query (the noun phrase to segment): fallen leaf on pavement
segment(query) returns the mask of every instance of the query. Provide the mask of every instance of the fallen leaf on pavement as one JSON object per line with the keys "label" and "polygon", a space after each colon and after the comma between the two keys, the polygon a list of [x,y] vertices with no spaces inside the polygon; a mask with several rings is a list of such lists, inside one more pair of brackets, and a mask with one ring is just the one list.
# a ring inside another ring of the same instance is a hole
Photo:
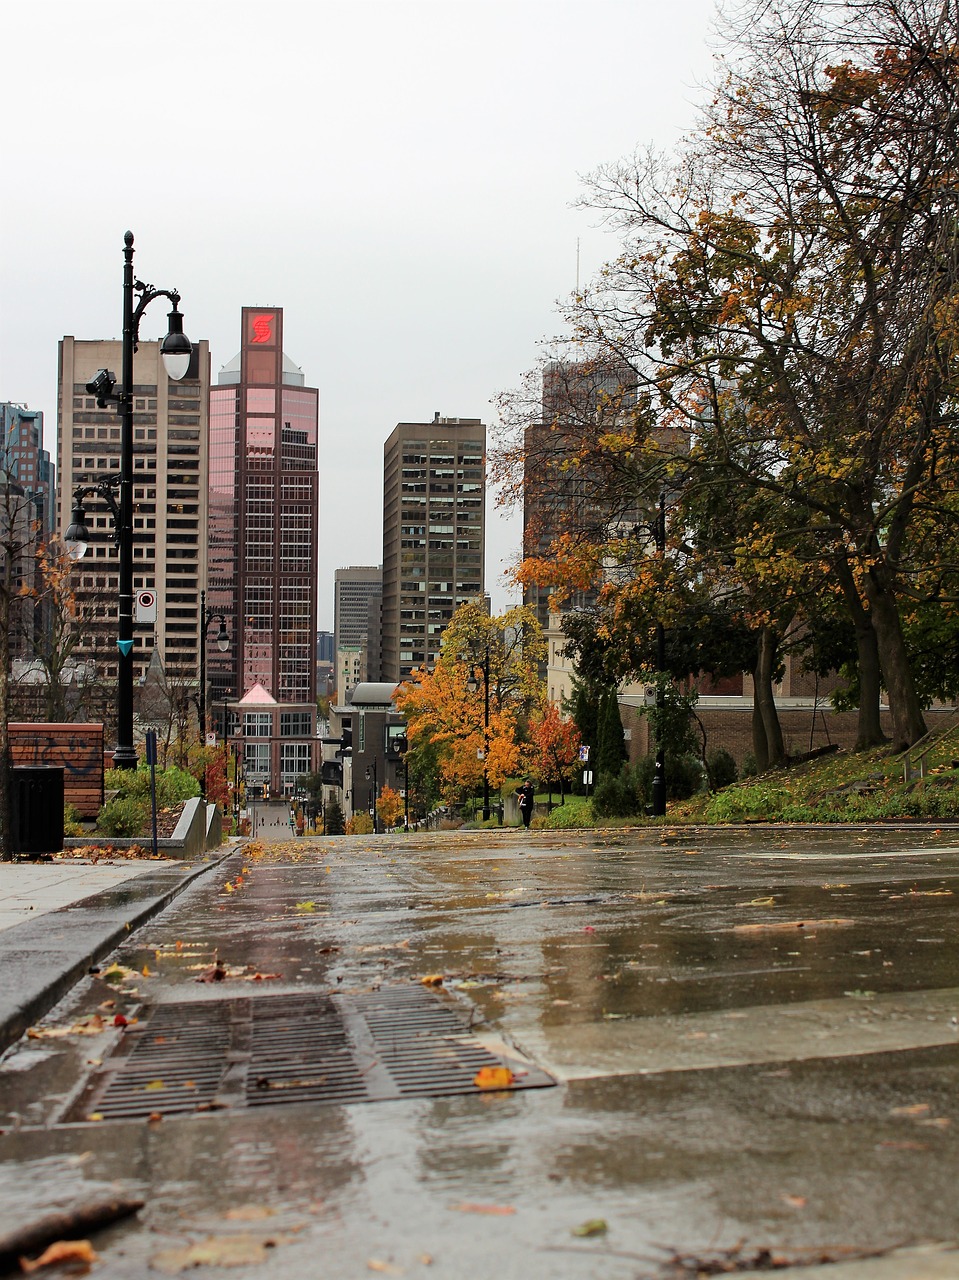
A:
{"label": "fallen leaf on pavement", "polygon": [[405,1270],[387,1262],[377,1259],[368,1259],[367,1264],[368,1270],[378,1273],[390,1275],[403,1275]]}
{"label": "fallen leaf on pavement", "polygon": [[113,985],[125,981],[132,979],[137,979],[141,976],[139,972],[130,968],[118,964],[114,964],[105,972],[101,975],[102,980]]}
{"label": "fallen leaf on pavement", "polygon": [[736,903],[737,907],[760,906],[775,906],[775,898],[771,896],[755,898],[744,902]]}
{"label": "fallen leaf on pavement", "polygon": [[928,1114],[931,1106],[927,1103],[916,1103],[892,1108],[889,1114],[896,1116],[910,1117],[923,1116]]}
{"label": "fallen leaf on pavement", "polygon": [[101,1033],[107,1024],[99,1014],[93,1014],[67,1027],[29,1028],[26,1036],[30,1039],[36,1039],[59,1038],[74,1035],[96,1035]]}
{"label": "fallen leaf on pavement", "polygon": [[295,910],[303,912],[312,912],[316,910],[316,906],[315,902],[311,900],[300,902],[295,904]]}
{"label": "fallen leaf on pavement", "polygon": [[500,1066],[498,1067],[484,1067],[479,1070],[474,1078],[473,1082],[478,1088],[491,1090],[508,1088],[515,1079],[512,1070],[507,1067]]}
{"label": "fallen leaf on pavement", "polygon": [[608,1230],[608,1223],[603,1219],[600,1218],[587,1221],[571,1229],[571,1235],[578,1237],[588,1238],[606,1234]]}
{"label": "fallen leaf on pavement", "polygon": [[211,1236],[196,1244],[161,1251],[150,1259],[150,1267],[171,1276],[201,1266],[236,1267],[265,1262],[274,1245],[282,1242],[279,1238],[240,1234],[224,1236]]}
{"label": "fallen leaf on pavement", "polygon": [[515,1214],[515,1208],[511,1206],[465,1202],[452,1206],[454,1211],[501,1216],[507,1216]]}
{"label": "fallen leaf on pavement", "polygon": [[24,1258],[19,1259],[22,1271],[29,1273],[46,1267],[68,1263],[85,1264],[84,1270],[88,1269],[91,1264],[96,1261],[98,1256],[93,1249],[89,1241],[85,1240],[61,1241],[51,1244],[34,1262]]}
{"label": "fallen leaf on pavement", "polygon": [[807,1202],[806,1197],[790,1195],[782,1195],[782,1202],[793,1208],[801,1208],[805,1207]]}
{"label": "fallen leaf on pavement", "polygon": [[429,974],[421,977],[420,982],[426,986],[442,986],[444,979],[444,974]]}

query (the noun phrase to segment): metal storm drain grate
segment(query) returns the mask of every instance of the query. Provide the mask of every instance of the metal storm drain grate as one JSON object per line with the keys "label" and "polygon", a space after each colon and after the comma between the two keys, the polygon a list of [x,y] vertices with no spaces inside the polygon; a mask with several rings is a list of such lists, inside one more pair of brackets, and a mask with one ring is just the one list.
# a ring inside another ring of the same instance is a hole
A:
{"label": "metal storm drain grate", "polygon": [[127,1031],[117,1053],[109,1060],[67,1118],[115,1120],[297,1102],[328,1104],[481,1093],[474,1081],[480,1069],[509,1067],[514,1074],[510,1089],[546,1087],[555,1083],[543,1070],[489,1051],[470,1033],[458,1011],[432,993],[413,988],[390,988],[355,996],[312,993],[203,1001],[155,1006],[143,1024]]}

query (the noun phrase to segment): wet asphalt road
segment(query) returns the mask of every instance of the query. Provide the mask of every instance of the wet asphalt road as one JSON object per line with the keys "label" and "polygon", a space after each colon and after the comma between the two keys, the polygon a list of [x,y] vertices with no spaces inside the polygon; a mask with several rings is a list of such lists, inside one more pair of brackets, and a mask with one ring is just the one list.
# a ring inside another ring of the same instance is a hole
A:
{"label": "wet asphalt road", "polygon": [[[69,1201],[120,1188],[147,1201],[138,1219],[97,1235],[99,1277],[176,1273],[201,1257],[246,1259],[230,1275],[341,1278],[386,1274],[472,1280],[665,1277],[673,1249],[710,1259],[742,1242],[744,1257],[768,1246],[790,1257],[959,1240],[959,1031],[959,832],[826,831],[539,833],[500,832],[288,841],[279,827],[274,842],[234,857],[199,880],[115,954],[126,974],[90,977],[0,1063],[0,1210],[5,1227]],[[318,992],[351,999],[379,989],[426,992],[422,978],[443,976],[435,998],[465,1012],[477,1037],[551,1073],[555,1087],[347,1105],[238,1106],[160,1119],[85,1121],[89,1084],[126,1032],[110,1025],[116,1012],[147,1021],[160,1004]],[[99,1011],[107,1025],[96,1035],[61,1034]],[[959,1253],[953,1270],[917,1271],[913,1262],[894,1275],[959,1275]],[[594,1237],[572,1232],[599,1218],[607,1229]],[[217,963],[227,977],[203,983]]]}

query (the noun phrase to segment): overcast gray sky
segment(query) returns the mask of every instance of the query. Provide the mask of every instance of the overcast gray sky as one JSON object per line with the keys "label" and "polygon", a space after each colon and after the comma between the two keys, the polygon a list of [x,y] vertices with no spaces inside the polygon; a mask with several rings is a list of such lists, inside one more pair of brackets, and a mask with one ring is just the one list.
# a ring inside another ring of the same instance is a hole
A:
{"label": "overcast gray sky", "polygon": [[[712,0],[312,0],[195,0],[189,5],[147,5],[140,0],[36,0],[6,6],[0,22],[4,53],[4,196],[0,274],[0,397],[44,410],[48,448],[55,453],[57,342],[66,333],[83,339],[120,336],[123,232],[135,231],[139,278],[181,292],[186,333],[210,340],[214,376],[238,351],[241,306],[283,306],[286,352],[320,391],[321,489],[320,626],[332,627],[332,575],[336,566],[381,562],[382,445],[396,423],[442,415],[493,419],[492,398],[517,384],[559,325],[554,304],[576,284],[577,239],[583,280],[615,252],[615,244],[575,202],[583,175],[650,142],[669,149],[690,125],[710,66]],[[494,511],[488,526],[487,581],[497,612],[514,602],[502,576],[518,546],[519,522]],[[159,302],[143,319],[141,335],[152,340],[166,331]]]}

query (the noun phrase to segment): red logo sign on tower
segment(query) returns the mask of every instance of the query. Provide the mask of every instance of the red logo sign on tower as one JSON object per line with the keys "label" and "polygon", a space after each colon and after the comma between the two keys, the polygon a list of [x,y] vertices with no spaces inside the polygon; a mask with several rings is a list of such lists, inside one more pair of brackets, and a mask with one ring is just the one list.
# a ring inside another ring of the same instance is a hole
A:
{"label": "red logo sign on tower", "polygon": [[253,317],[252,324],[252,335],[251,342],[257,344],[264,344],[272,342],[272,324],[275,317],[271,314],[261,314]]}

